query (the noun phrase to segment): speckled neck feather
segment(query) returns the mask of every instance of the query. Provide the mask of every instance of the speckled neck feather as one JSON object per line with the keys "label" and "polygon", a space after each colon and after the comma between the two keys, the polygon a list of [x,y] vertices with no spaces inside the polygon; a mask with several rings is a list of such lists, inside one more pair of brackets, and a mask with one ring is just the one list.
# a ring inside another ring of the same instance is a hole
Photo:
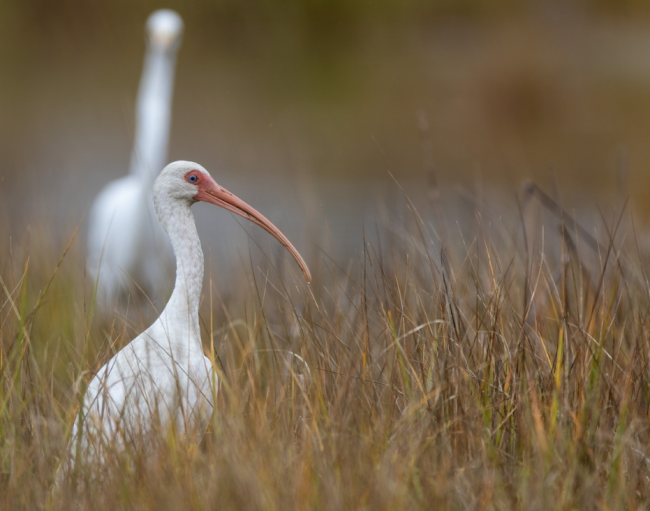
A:
{"label": "speckled neck feather", "polygon": [[204,272],[204,258],[194,219],[187,201],[170,199],[157,204],[157,212],[163,227],[170,237],[177,263],[175,287],[171,297],[160,317],[163,322],[168,321],[175,325],[180,331],[193,332],[197,335],[189,336],[200,343],[198,319],[198,312]]}

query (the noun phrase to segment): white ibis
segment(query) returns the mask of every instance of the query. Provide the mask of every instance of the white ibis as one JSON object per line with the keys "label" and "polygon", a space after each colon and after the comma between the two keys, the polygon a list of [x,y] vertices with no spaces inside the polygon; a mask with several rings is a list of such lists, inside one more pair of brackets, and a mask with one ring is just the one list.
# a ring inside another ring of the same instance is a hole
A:
{"label": "white ibis", "polygon": [[158,172],[166,163],[170,124],[175,62],[183,31],[183,22],[178,14],[170,10],[157,10],[147,20],[147,51],[138,96],[135,141],[132,154],[129,175],[109,183],[96,198],[89,215],[88,256],[88,269],[93,282],[97,281],[99,303],[107,307],[120,292],[129,289],[132,280],[149,294],[156,295],[169,280],[165,278],[164,267],[172,258],[171,248],[155,217],[151,193]]}
{"label": "white ibis", "polygon": [[213,410],[216,381],[211,362],[203,353],[200,334],[198,309],[204,270],[203,254],[190,206],[197,201],[212,203],[245,218],[266,230],[287,248],[298,264],[307,282],[312,280],[306,264],[289,240],[265,217],[243,201],[216,183],[202,166],[188,161],[178,161],[167,165],[155,182],[153,199],[160,223],[169,236],[176,258],[176,281],[172,295],[160,316],[149,328],[122,349],[99,370],[88,386],[78,418],[74,426],[70,445],[68,462],[73,464],[76,454],[80,454],[83,460],[101,463],[106,458],[104,449],[121,448],[152,433],[166,433],[171,428],[183,435],[204,433]]}

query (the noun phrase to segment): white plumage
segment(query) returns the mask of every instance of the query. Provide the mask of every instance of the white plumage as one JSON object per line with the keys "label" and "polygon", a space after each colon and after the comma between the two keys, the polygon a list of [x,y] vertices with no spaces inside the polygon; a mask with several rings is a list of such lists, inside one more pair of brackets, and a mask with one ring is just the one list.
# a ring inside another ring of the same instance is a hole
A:
{"label": "white plumage", "polygon": [[147,21],[147,52],[138,94],[136,130],[129,175],[109,183],[98,195],[91,208],[89,216],[88,267],[91,278],[98,283],[98,300],[101,306],[111,307],[116,296],[122,291],[136,288],[130,284],[132,280],[151,295],[157,295],[168,282],[165,268],[171,259],[171,248],[155,217],[151,193],[154,181],[166,161],[170,124],[175,62],[183,31],[183,22],[178,14],[170,10],[160,10],[153,13]]}
{"label": "white plumage", "polygon": [[85,462],[100,463],[104,461],[107,448],[119,452],[126,445],[143,445],[151,435],[168,432],[171,427],[180,435],[204,434],[213,410],[216,391],[216,378],[210,361],[203,353],[200,334],[198,310],[204,270],[203,254],[190,207],[195,201],[205,201],[222,207],[251,221],[273,235],[294,257],[308,282],[311,277],[305,262],[284,235],[264,216],[216,183],[204,168],[193,162],[179,161],[169,164],[156,180],[153,197],[158,217],[172,244],[177,263],[175,288],[160,317],[145,331],[120,351],[99,370],[88,386],[79,415],[72,432],[65,473],[73,466],[78,455]]}

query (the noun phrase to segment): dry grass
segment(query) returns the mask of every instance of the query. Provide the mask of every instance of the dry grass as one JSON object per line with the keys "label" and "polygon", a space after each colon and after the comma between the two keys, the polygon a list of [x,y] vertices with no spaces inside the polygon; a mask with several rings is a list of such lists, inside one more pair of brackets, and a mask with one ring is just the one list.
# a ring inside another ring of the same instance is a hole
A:
{"label": "dry grass", "polygon": [[101,483],[70,485],[51,496],[50,489],[82,389],[94,371],[151,320],[151,310],[99,318],[84,290],[79,240],[73,241],[58,271],[52,271],[63,249],[35,231],[18,241],[3,240],[0,276],[0,508],[5,509],[310,509],[600,509],[647,508],[650,503],[648,477],[650,289],[628,212],[600,225],[593,240],[565,217],[563,232],[528,199],[520,219],[489,219],[477,212],[475,230],[454,236],[433,212],[412,210],[400,226],[382,227],[357,260],[344,269],[326,256],[310,264],[318,269],[310,289],[294,274],[259,270],[225,299],[213,286],[205,286],[202,318],[206,351],[212,352],[221,380],[218,408],[210,432],[201,445],[188,448],[170,436],[158,453],[132,453],[130,462],[113,466]]}

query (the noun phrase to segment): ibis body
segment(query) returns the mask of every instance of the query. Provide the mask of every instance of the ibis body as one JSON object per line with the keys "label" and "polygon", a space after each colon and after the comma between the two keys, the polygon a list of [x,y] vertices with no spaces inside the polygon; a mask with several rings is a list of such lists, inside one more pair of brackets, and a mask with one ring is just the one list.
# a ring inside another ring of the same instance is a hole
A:
{"label": "ibis body", "polygon": [[93,463],[104,461],[107,448],[119,453],[128,445],[142,446],[144,441],[171,430],[183,436],[204,434],[213,410],[217,387],[217,379],[210,359],[205,356],[202,347],[198,315],[204,268],[203,254],[190,206],[197,201],[209,202],[241,216],[268,231],[292,254],[309,283],[311,277],[305,262],[290,242],[269,220],[243,201],[216,183],[203,167],[193,162],[181,161],[169,164],[156,179],[153,195],[156,211],[162,227],[169,236],[176,259],[176,277],[174,290],[159,318],[147,329],[108,361],[97,373],[88,385],[77,420],[74,425],[69,450],[69,468],[78,457]]}

